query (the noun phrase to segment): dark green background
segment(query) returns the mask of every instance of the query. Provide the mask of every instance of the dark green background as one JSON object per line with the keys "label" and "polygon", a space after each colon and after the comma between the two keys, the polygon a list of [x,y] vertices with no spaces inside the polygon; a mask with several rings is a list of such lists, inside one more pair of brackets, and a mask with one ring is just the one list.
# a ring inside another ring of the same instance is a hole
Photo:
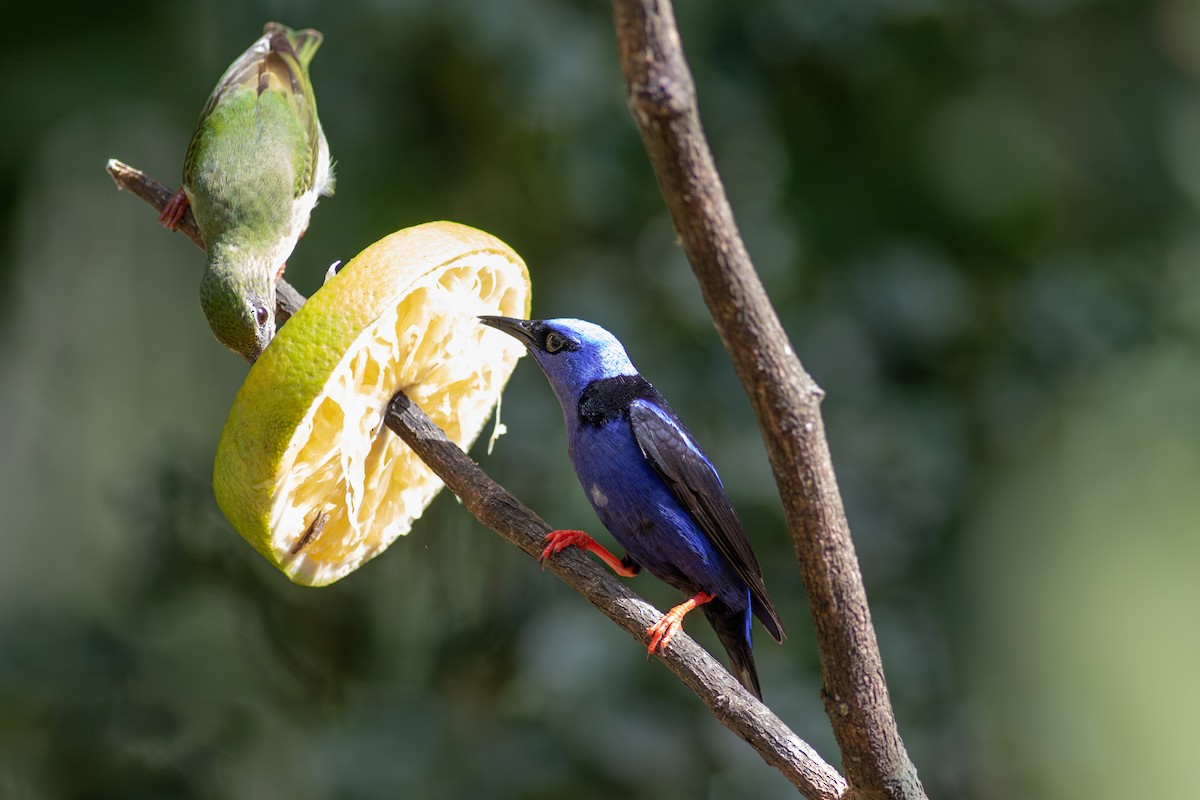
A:
{"label": "dark green background", "polygon": [[[607,3],[512,0],[307,3],[7,3],[0,68],[0,798],[765,798],[789,796],[790,787],[625,634],[442,495],[406,539],[332,589],[295,588],[239,539],[216,510],[208,480],[216,437],[246,366],[212,341],[195,298],[202,257],[185,239],[162,232],[142,203],[115,192],[102,166],[116,156],[174,183],[195,117],[219,75],[272,18],[326,33],[312,73],[339,180],[289,264],[289,278],[310,293],[327,266],[401,226],[453,218],[497,234],[529,261],[537,316],[584,316],[613,329],[707,447],[746,522],[791,638],[780,648],[759,633],[759,664],[767,702],[835,764],[804,595],[755,423],[682,258],[626,107]],[[825,389],[828,432],[866,582],[901,731],[931,796],[950,798],[1191,796],[1194,792],[1200,492],[1200,10],[1186,0],[1006,0],[980,4],[927,0],[687,0],[677,9],[707,129],[749,249],[801,358]],[[481,464],[554,525],[599,528],[569,469],[556,404],[535,367],[523,361],[504,399],[507,434]],[[677,597],[645,576],[632,585],[662,607]],[[699,620],[688,629],[715,647]]]}

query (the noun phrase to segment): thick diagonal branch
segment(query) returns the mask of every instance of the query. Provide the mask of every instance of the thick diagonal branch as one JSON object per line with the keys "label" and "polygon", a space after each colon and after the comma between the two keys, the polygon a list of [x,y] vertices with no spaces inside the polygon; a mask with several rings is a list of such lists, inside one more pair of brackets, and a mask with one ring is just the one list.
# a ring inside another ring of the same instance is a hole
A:
{"label": "thick diagonal branch", "polygon": [[825,705],[841,750],[843,766],[855,798],[924,798],[924,789],[899,737],[863,584],[832,465],[819,408],[823,392],[802,367],[758,277],[742,241],[700,123],[695,90],[669,0],[613,0],[614,16],[629,106],[641,134],[682,246],[693,268],[716,327],[751,400],[771,460],[815,622],[822,664]]}
{"label": "thick diagonal branch", "polygon": [[[814,800],[835,800],[843,796],[847,788],[843,778],[774,714],[733,679],[717,660],[681,631],[659,658],[708,706],[715,718],[756,749],[767,763],[776,768],[804,794]],[[402,393],[396,394],[386,411],[385,422],[443,481],[481,523],[534,558],[540,557],[543,541],[550,527],[486,474],[413,403]],[[663,615],[594,562],[575,550],[567,550],[544,565],[638,641],[644,643],[647,628]],[[170,189],[136,169],[112,159],[107,168],[119,188],[131,192],[160,212],[173,194]],[[189,213],[179,229],[199,246],[204,247]],[[304,302],[304,297],[290,287],[289,316]]]}

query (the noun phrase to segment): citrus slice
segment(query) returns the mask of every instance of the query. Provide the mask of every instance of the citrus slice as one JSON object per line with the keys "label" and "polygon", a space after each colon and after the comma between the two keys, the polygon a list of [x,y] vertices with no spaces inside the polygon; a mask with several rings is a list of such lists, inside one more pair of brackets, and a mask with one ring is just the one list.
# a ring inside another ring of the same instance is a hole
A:
{"label": "citrus slice", "polygon": [[510,337],[494,336],[474,318],[486,314],[528,317],[531,287],[525,263],[507,245],[489,234],[456,223],[435,222],[398,231],[368,247],[318,290],[280,330],[251,369],[233,404],[218,445],[213,480],[217,502],[234,528],[271,562],[297,583],[318,586],[336,581],[375,556],[410,528],[444,484],[384,423],[385,408],[396,391],[404,391],[458,445],[467,449],[479,434],[524,348]]}

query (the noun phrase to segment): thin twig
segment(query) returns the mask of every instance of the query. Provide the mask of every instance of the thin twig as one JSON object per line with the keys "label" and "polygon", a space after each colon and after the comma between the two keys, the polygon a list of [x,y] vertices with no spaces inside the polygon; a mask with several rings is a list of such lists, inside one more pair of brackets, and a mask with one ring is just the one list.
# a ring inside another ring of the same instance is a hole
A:
{"label": "thin twig", "polygon": [[[746,691],[718,661],[681,630],[666,650],[655,655],[709,707],[716,719],[756,749],[765,760],[812,800],[838,800],[847,789],[845,779],[764,705]],[[386,411],[385,422],[443,481],[481,523],[535,559],[540,558],[543,540],[552,528],[489,477],[412,402],[402,393],[396,394]],[[543,565],[640,642],[646,643],[646,629],[663,614],[577,550],[568,549]],[[160,212],[173,192],[140,171],[113,160],[107,168],[120,188],[129,190]]]}
{"label": "thin twig", "polygon": [[297,555],[306,547],[320,537],[321,534],[330,517],[328,513],[324,511],[319,511],[315,516],[302,535],[289,549],[289,555]]}
{"label": "thin twig", "polygon": [[684,250],[692,266],[717,329],[753,405],[770,458],[814,618],[822,664],[824,702],[839,746],[853,798],[924,799],[926,795],[897,730],[860,572],[837,485],[819,408],[823,392],[801,365],[759,279],[741,239],[700,122],[693,78],[685,59],[670,0],[613,0],[615,23],[629,104]]}

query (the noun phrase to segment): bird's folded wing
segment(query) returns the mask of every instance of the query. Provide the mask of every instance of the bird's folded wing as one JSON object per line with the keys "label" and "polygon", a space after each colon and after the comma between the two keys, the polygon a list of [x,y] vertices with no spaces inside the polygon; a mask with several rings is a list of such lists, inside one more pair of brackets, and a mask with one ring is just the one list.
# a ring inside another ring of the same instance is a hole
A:
{"label": "bird's folded wing", "polygon": [[[307,66],[321,40],[320,35],[314,31],[303,31],[294,39],[282,32],[276,32],[271,40],[271,53],[264,63],[263,74],[271,74],[271,88],[279,91],[291,102],[304,133],[304,157],[297,166],[295,196],[299,197],[311,191],[314,187],[318,163],[320,142],[319,123],[314,94]],[[303,54],[298,53],[294,47],[300,47]]]}
{"label": "bird's folded wing", "polygon": [[752,597],[766,613],[760,617],[776,639],[782,639],[782,626],[767,594],[760,567],[744,530],[727,496],[716,470],[671,410],[650,401],[639,399],[630,404],[630,420],[634,435],[643,454],[667,483],[676,497],[697,522],[716,548],[750,589]]}

